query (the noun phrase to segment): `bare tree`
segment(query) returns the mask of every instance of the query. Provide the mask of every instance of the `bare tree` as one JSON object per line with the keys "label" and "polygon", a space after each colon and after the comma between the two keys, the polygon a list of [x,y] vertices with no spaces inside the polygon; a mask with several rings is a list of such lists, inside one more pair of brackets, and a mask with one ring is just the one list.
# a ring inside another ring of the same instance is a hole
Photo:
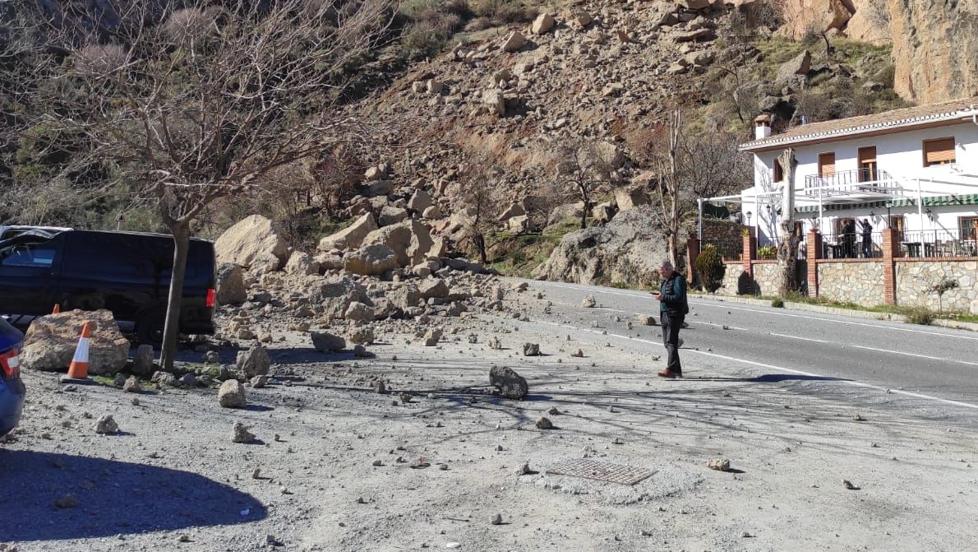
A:
{"label": "bare tree", "polygon": [[659,209],[656,215],[665,233],[670,261],[678,268],[680,253],[680,239],[683,229],[696,217],[696,199],[726,194],[742,188],[751,178],[750,162],[737,151],[737,140],[735,136],[717,133],[688,136],[683,125],[681,111],[675,109],[658,133],[649,134],[636,144],[639,161],[654,172],[648,183],[653,196],[658,198]]}
{"label": "bare tree", "polygon": [[112,22],[81,28],[64,24],[67,19],[35,15],[46,27],[30,29],[44,50],[60,52],[59,58],[37,59],[46,66],[34,73],[45,80],[30,87],[47,95],[33,103],[35,122],[44,121],[86,138],[87,154],[107,160],[117,178],[128,182],[133,198],[154,206],[174,239],[174,266],[167,304],[161,364],[171,368],[175,351],[187,255],[193,222],[207,206],[219,198],[263,189],[270,171],[365,135],[359,124],[340,115],[337,108],[350,81],[349,69],[382,38],[393,13],[388,0],[344,0],[253,2],[249,0],[226,2],[217,7],[204,0],[182,3],[182,8],[151,0],[133,0],[125,4],[125,12],[111,12]]}
{"label": "bare tree", "polygon": [[581,230],[587,228],[587,218],[594,205],[593,197],[597,188],[611,181],[612,166],[602,155],[596,143],[582,141],[565,145],[560,148],[557,174],[565,189],[583,204],[580,223]]}
{"label": "bare tree", "polygon": [[460,183],[462,187],[461,206],[465,214],[465,220],[464,237],[471,245],[479,256],[480,262],[484,265],[488,263],[488,248],[487,237],[490,231],[496,227],[498,223],[497,219],[502,210],[503,204],[500,195],[500,187],[487,182],[487,178],[493,178],[501,175],[503,171],[486,160],[482,159],[472,163],[467,164],[460,176]]}

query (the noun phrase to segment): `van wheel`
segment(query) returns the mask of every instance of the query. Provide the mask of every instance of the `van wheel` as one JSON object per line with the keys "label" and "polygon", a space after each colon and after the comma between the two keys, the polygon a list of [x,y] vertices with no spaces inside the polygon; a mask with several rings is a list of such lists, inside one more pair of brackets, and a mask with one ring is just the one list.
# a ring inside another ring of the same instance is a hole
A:
{"label": "van wheel", "polygon": [[160,345],[163,340],[163,323],[161,314],[157,312],[150,312],[140,316],[136,324],[135,330],[137,341],[141,344]]}

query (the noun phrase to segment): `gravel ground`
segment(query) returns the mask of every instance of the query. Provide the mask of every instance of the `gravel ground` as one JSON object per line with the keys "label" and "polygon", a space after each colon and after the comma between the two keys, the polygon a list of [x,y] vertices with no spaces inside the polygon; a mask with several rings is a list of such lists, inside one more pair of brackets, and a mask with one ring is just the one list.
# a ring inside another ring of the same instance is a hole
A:
{"label": "gravel ground", "polygon": [[[470,550],[966,550],[977,542],[972,513],[978,510],[976,426],[915,415],[902,398],[822,380],[726,365],[690,366],[711,376],[680,381],[658,380],[657,330],[609,317],[586,326],[568,323],[580,309],[555,304],[547,314],[532,289],[508,302],[528,314],[528,322],[482,315],[446,320],[443,343],[430,348],[413,335],[384,336],[389,341],[372,346],[373,360],[316,353],[298,333],[271,349],[274,375],[268,388],[248,389],[248,409],[230,410],[219,407],[214,389],[149,391],[136,396],[105,385],[64,388],[51,373],[25,373],[30,396],[20,431],[0,447],[0,540],[24,550],[162,550],[231,551],[272,549],[338,551],[449,549]],[[584,458],[644,469],[652,475],[632,486],[546,473],[558,461]],[[490,366],[507,365],[529,379],[530,397],[520,402],[495,397],[487,387]],[[235,421],[251,427],[259,442],[239,445],[230,440]],[[96,435],[95,420],[111,414],[122,430],[118,435]],[[717,457],[731,460],[730,472],[712,471],[706,463]],[[521,356],[526,342],[540,343],[542,357]],[[556,429],[540,430],[535,422],[547,416]],[[371,389],[382,378],[391,392],[383,395]],[[499,337],[503,350],[487,347],[491,336]]]}

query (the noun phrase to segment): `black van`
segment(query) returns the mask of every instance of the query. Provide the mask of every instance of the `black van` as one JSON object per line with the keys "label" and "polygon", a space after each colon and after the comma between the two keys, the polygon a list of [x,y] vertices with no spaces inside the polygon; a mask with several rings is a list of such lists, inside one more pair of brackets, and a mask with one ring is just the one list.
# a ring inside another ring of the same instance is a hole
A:
{"label": "black van", "polygon": [[[62,310],[79,309],[86,310],[109,309],[118,321],[133,322],[138,339],[145,342],[159,341],[163,327],[172,268],[174,246],[172,237],[160,234],[96,231],[32,227],[0,227],[0,314],[31,317],[50,313],[56,303]],[[215,283],[215,255],[212,242],[192,238],[189,250],[180,319],[180,332],[190,334],[214,334],[213,314],[216,300]]]}

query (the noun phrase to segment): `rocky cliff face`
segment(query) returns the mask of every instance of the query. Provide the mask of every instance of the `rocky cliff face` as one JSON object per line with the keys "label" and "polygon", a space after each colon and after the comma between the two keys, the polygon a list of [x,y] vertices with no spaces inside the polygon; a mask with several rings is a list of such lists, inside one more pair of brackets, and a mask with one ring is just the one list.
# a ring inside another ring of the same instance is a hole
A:
{"label": "rocky cliff face", "polygon": [[894,88],[904,99],[922,104],[939,102],[978,94],[978,0],[962,0],[951,2],[940,2],[936,0],[785,0],[784,9],[785,23],[781,32],[794,38],[800,38],[810,31],[841,32],[853,39],[877,44],[892,43],[892,54],[895,65]]}

